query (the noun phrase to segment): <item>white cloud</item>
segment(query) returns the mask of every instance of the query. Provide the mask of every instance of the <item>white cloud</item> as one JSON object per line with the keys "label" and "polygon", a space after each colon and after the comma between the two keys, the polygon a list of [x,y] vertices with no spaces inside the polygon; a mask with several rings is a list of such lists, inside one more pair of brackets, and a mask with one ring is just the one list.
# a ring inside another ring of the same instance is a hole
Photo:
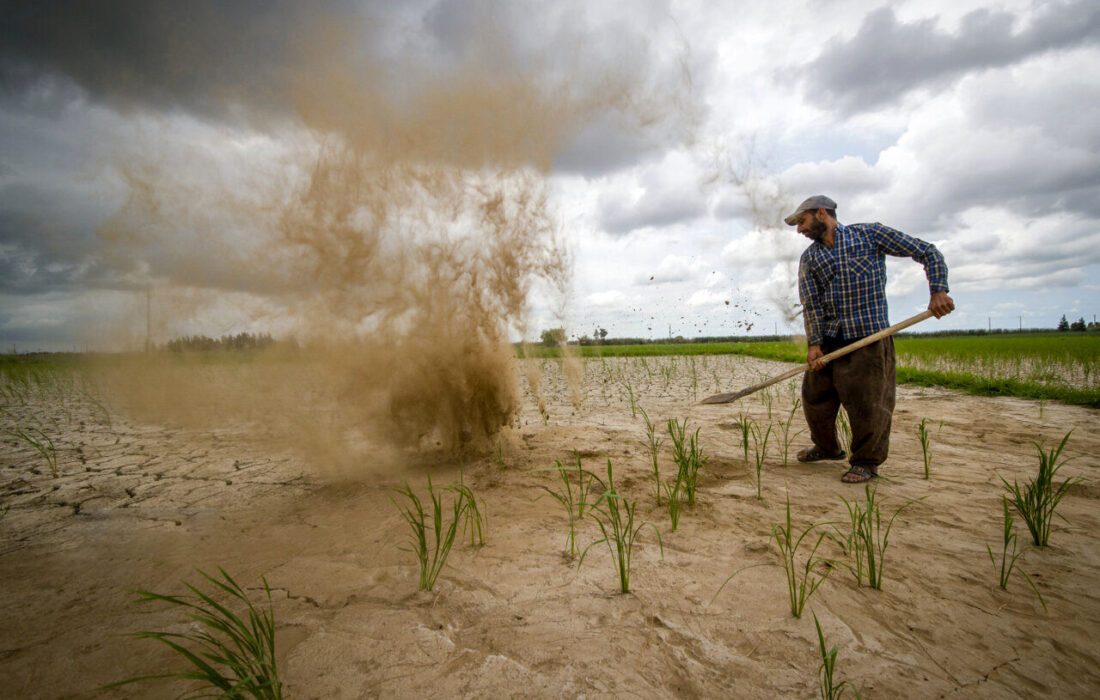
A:
{"label": "white cloud", "polygon": [[590,294],[585,297],[585,303],[590,306],[609,306],[621,303],[625,300],[625,296],[620,290],[609,290],[602,292],[598,292]]}

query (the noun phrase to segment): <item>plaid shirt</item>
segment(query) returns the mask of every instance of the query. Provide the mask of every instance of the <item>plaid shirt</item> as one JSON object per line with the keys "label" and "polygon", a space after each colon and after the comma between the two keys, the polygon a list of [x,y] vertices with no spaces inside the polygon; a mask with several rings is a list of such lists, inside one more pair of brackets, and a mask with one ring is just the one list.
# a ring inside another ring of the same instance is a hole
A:
{"label": "plaid shirt", "polygon": [[948,291],[947,268],[942,255],[934,245],[878,223],[844,225],[837,223],[833,249],[815,241],[802,253],[799,269],[799,295],[802,306],[808,345],[821,345],[825,336],[852,340],[862,338],[889,326],[885,289],[886,279],[885,255],[910,257],[924,266],[931,292]]}

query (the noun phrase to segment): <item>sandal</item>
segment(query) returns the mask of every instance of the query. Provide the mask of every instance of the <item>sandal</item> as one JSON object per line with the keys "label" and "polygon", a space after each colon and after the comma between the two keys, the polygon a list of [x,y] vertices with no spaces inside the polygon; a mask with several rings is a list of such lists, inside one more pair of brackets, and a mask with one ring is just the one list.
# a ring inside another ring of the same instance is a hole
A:
{"label": "sandal", "polygon": [[815,444],[798,452],[795,458],[800,462],[807,463],[828,460],[840,460],[844,459],[848,456],[843,450],[839,450],[835,453],[831,455],[824,452],[819,446]]}
{"label": "sandal", "polygon": [[841,481],[845,483],[862,483],[867,482],[876,477],[878,475],[867,467],[853,465],[841,478]]}

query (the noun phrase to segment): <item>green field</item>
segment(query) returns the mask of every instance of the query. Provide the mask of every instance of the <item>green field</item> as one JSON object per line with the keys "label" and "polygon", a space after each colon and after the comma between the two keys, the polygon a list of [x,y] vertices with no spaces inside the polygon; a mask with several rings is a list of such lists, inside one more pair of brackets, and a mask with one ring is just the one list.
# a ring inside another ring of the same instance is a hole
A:
{"label": "green field", "polygon": [[[1055,400],[1100,408],[1100,336],[1094,334],[1066,333],[901,337],[895,340],[898,362],[898,382],[927,386],[941,386],[977,395],[1010,396],[1040,400]],[[805,363],[805,345],[793,342],[725,342],[721,343],[671,343],[636,345],[612,345],[573,347],[582,357],[740,354],[795,363]],[[559,357],[560,349],[529,345],[526,352],[533,357]]]}

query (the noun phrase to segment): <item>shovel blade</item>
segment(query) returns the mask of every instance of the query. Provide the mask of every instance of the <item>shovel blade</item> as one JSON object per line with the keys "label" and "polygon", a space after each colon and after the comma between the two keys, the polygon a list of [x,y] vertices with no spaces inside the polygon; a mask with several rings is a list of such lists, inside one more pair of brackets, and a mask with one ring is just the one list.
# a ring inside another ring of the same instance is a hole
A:
{"label": "shovel blade", "polygon": [[723,393],[710,396],[700,401],[700,404],[721,404],[733,402],[751,393],[751,390],[741,390],[743,391],[728,393]]}

